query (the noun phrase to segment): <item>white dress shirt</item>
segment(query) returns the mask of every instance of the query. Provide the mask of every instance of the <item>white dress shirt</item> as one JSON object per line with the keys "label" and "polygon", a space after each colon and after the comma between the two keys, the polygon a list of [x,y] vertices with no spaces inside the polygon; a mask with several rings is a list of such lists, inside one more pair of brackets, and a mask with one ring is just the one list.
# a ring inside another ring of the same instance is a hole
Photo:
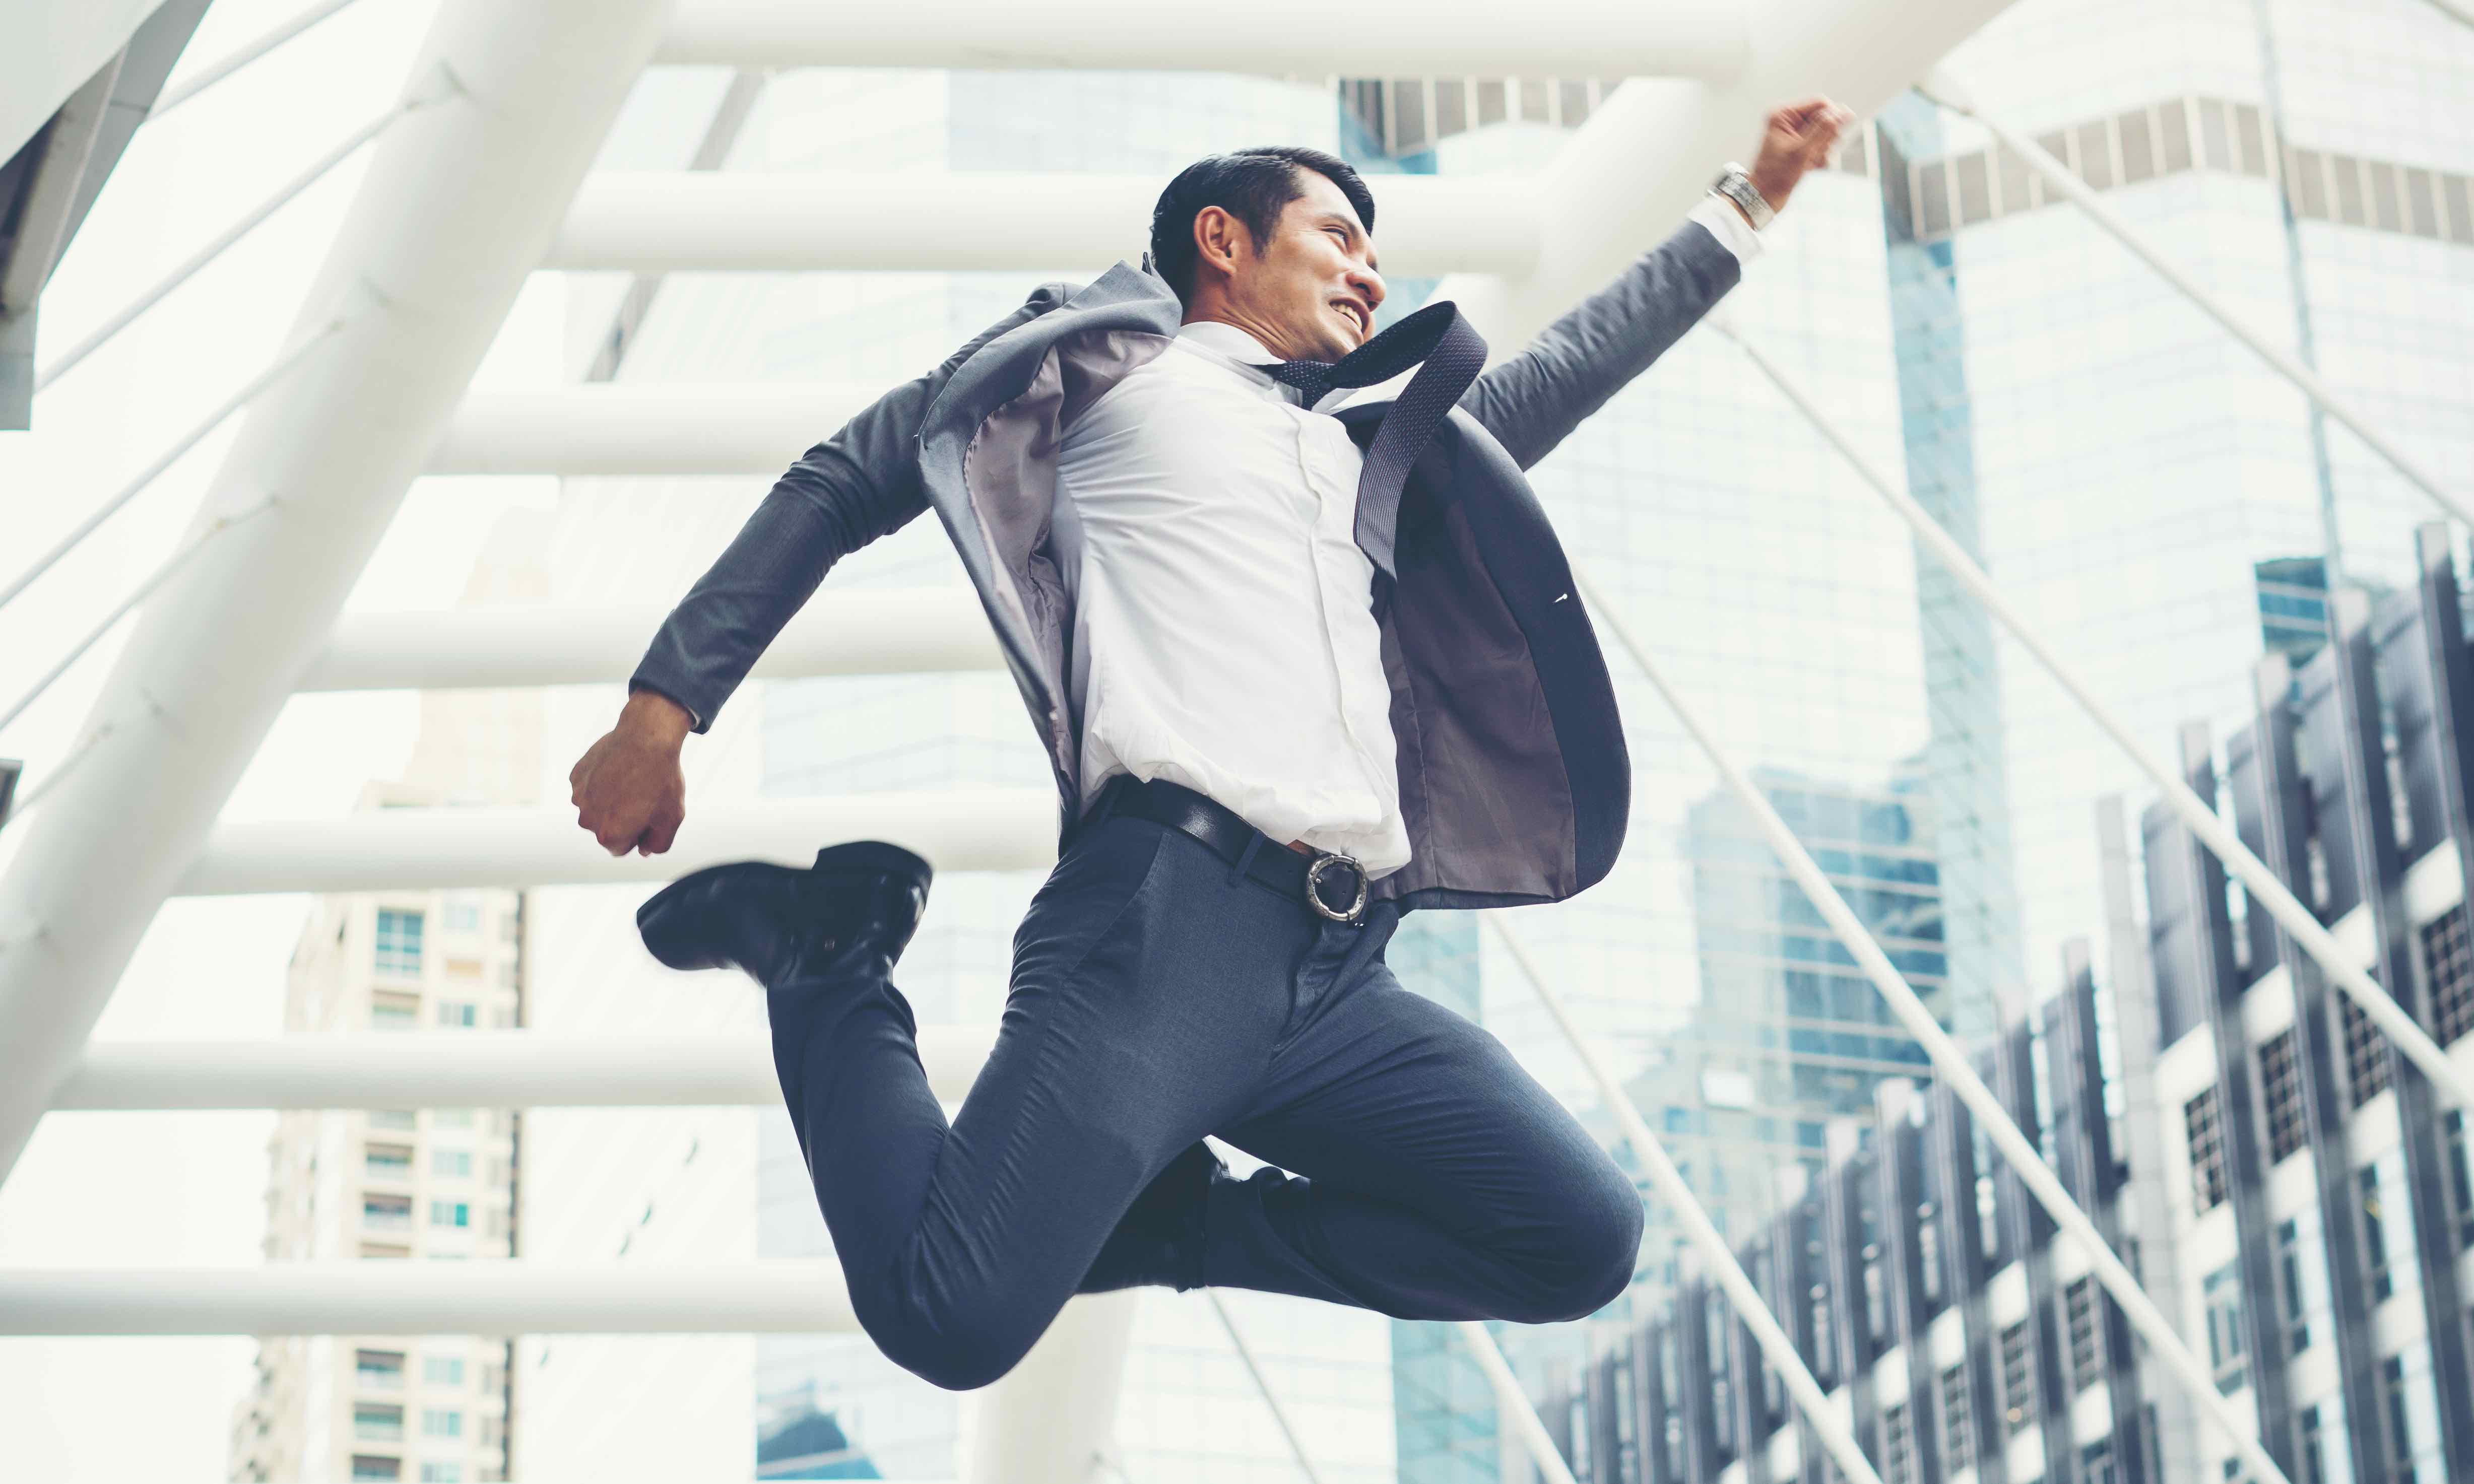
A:
{"label": "white dress shirt", "polygon": [[[1186,323],[1167,350],[1113,385],[1060,435],[1055,537],[1061,576],[1076,605],[1069,695],[1081,723],[1081,804],[1087,808],[1107,779],[1121,773],[1181,783],[1230,808],[1271,838],[1351,856],[1375,877],[1407,864],[1411,850],[1399,806],[1391,704],[1370,601],[1373,567],[1354,539],[1361,454],[1337,419],[1298,404],[1297,395],[1255,367],[1279,360],[1246,332],[1222,323]],[[1759,251],[1754,231],[1733,205],[1712,196],[1690,213],[1741,260]]]}

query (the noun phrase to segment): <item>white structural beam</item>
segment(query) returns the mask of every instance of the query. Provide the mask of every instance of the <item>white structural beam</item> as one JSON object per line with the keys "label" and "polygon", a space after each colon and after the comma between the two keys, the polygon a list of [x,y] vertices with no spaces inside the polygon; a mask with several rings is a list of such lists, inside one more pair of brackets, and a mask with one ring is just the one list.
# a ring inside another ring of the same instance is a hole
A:
{"label": "white structural beam", "polygon": [[335,1261],[230,1268],[0,1271],[0,1336],[145,1335],[673,1333],[850,1333],[859,1329],[842,1277],[835,1261],[775,1261],[722,1267],[671,1267],[642,1263],[568,1267],[519,1260],[448,1262]]}
{"label": "white structural beam", "polygon": [[[1334,12],[1313,0],[1260,0],[1247,7],[1242,27],[1207,7],[1138,6],[1124,0],[1061,0],[1031,8],[993,0],[932,0],[900,6],[828,8],[794,0],[684,0],[658,60],[669,63],[769,67],[804,66],[1003,69],[1206,70],[1320,79],[1349,66],[1346,46],[1335,45]],[[1495,6],[1425,0],[1375,0],[1346,12],[1346,36],[1381,38],[1379,60],[1385,75],[1562,78],[1651,75],[1727,81],[1742,67],[1745,52],[1745,11],[1718,0],[1621,8],[1589,0],[1549,0],[1523,6],[1515,18]]]}
{"label": "white structural beam", "polygon": [[[1900,5],[1865,0],[1782,0],[1750,12],[1748,60],[1729,83],[1638,76],[1622,85],[1579,130],[1539,180],[1538,258],[1533,272],[1504,284],[1455,274],[1437,288],[1436,298],[1457,299],[1486,334],[1495,356],[1516,351],[1529,338],[1673,231],[1725,159],[1751,157],[1770,108],[1819,92],[1864,117],[1897,95],[1949,50],[2005,8],[2009,0],[1923,0]],[[1384,220],[1379,215],[1374,238],[1390,253]],[[1395,177],[1374,182],[1380,201]],[[1524,11],[1506,32],[1528,25]]]}
{"label": "white structural beam", "polygon": [[[959,173],[923,176],[885,172],[715,173],[599,173],[586,181],[543,267],[658,273],[695,271],[1053,271],[1091,277],[1114,260],[1137,261],[1148,244],[1150,216],[1167,178],[1161,175]],[[1520,176],[1395,176],[1376,179],[1376,234],[1383,272],[1396,276],[1464,272],[1520,275],[1541,261],[1536,183]]]}
{"label": "white structural beam", "polygon": [[[773,1107],[782,1101],[768,1040],[762,1032],[575,1037],[522,1031],[472,1031],[434,1035],[301,1036],[251,1041],[92,1042],[53,1103],[56,1111],[145,1111],[400,1109],[477,1107]],[[939,1100],[959,1103],[994,1043],[997,1025],[923,1026],[919,1057]],[[755,993],[740,975],[718,972],[709,975],[715,994]]]}
{"label": "white structural beam", "polygon": [[476,395],[467,399],[431,454],[427,472],[438,475],[554,474],[575,476],[778,474],[805,449],[823,441],[890,388],[886,383],[670,384],[616,382],[577,385],[551,391]]}
{"label": "white structural beam", "polygon": [[1111,1446],[1123,1373],[1142,1290],[1129,1289],[1071,1299],[1029,1352],[1006,1376],[974,1397],[969,1460],[961,1477],[964,1484],[1094,1484],[1110,1476],[1103,1467]]}
{"label": "white structural beam", "polygon": [[672,850],[661,855],[613,857],[577,826],[571,810],[479,808],[387,809],[334,820],[249,822],[219,826],[173,891],[183,896],[470,889],[667,881],[705,866],[754,858],[805,867],[824,845],[862,839],[885,840],[912,850],[942,871],[1038,870],[1053,865],[1058,819],[1055,794],[1045,790],[965,789],[691,805]]}
{"label": "white structural beam", "polygon": [[406,116],[380,140],[323,268],[306,290],[290,342],[340,322],[344,326],[302,370],[255,402],[194,516],[193,533],[262,504],[272,512],[227,531],[148,603],[85,726],[116,729],[113,745],[61,779],[0,886],[0,1176],[11,1168],[91,1030],[143,929],[198,854],[224,802],[308,665],[529,274],[540,262],[618,108],[667,24],[667,0],[446,0],[409,74],[412,90],[447,84],[454,95]]}
{"label": "white structural beam", "polygon": [[[307,692],[383,689],[520,688],[560,684],[618,683],[628,679],[666,614],[654,609],[558,609],[346,614],[299,687]],[[1001,669],[1001,655],[975,594],[967,588],[907,590],[832,589],[816,594],[759,659],[752,673],[759,678],[793,679],[826,676],[978,671]]]}

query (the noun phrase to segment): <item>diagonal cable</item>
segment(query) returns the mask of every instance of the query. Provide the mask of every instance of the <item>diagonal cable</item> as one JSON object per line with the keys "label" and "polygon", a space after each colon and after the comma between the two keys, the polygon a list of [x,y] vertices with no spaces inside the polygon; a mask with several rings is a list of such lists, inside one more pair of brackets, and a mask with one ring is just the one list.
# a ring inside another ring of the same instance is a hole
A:
{"label": "diagonal cable", "polygon": [[166,90],[149,110],[148,121],[154,121],[351,5],[355,0],[322,0],[322,3],[281,24],[204,69],[176,87]]}
{"label": "diagonal cable", "polygon": [[436,100],[435,95],[407,98],[361,127],[267,200],[251,210],[139,297],[38,372],[35,389],[39,393],[75,367],[275,213],[402,118]]}
{"label": "diagonal cable", "polygon": [[277,502],[270,497],[233,515],[218,517],[163,562],[5,712],[0,712],[0,730],[12,723],[114,627],[169,580],[214,539],[272,509]]}
{"label": "diagonal cable", "polygon": [[1252,1352],[1216,1289],[1205,1287],[1203,1292],[1259,1394],[1269,1408],[1298,1468],[1310,1484],[1323,1483]]}
{"label": "diagonal cable", "polygon": [[2264,907],[2397,1048],[2458,1108],[2474,1111],[2474,1077],[2456,1065],[2432,1037],[2347,954],[2315,914],[2261,861],[2171,767],[2138,739],[2128,723],[2098,698],[2086,682],[2007,600],[1967,551],[1909,494],[1848,438],[1791,375],[1727,323],[1712,315],[1710,323],[1741,349],[1908,525],[1953,578],[2001,623],[2154,786],[2181,822],[2242,881],[2252,901]]}
{"label": "diagonal cable", "polygon": [[1719,1285],[1845,1478],[1856,1484],[1881,1484],[1880,1477],[1863,1454],[1846,1420],[1837,1411],[1699,1200],[1601,1056],[1583,1035],[1518,935],[1498,913],[1485,916],[1596,1086],[1601,1097],[1660,1194],[1682,1219],[1688,1237],[1710,1264]]}
{"label": "diagonal cable", "polygon": [[1484,1322],[1465,1321],[1453,1324],[1495,1394],[1499,1410],[1509,1412],[1528,1457],[1547,1484],[1578,1484]]}
{"label": "diagonal cable", "polygon": [[2098,1279],[2154,1354],[2187,1389],[2231,1442],[2257,1484],[2291,1484],[2238,1410],[2218,1389],[2214,1373],[2191,1351],[1977,1073],[1966,1054],[1901,974],[1773,805],[1686,705],[1616,611],[1605,603],[1584,573],[1574,568],[1574,585],[1747,811],[1779,859],[1886,1001],[1888,1008],[1927,1053],[1944,1085],[1951,1089],[2056,1225],[2081,1248]]}
{"label": "diagonal cable", "polygon": [[303,341],[253,378],[109,498],[0,592],[0,609],[10,603],[109,518],[159,477],[216,428],[306,358],[314,349],[340,330],[344,322],[338,320]]}

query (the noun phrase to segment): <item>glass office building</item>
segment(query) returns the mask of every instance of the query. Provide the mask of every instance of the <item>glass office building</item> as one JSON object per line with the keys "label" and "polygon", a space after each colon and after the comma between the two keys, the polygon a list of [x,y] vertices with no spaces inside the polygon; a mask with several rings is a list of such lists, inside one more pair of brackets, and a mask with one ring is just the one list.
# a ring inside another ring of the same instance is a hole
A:
{"label": "glass office building", "polygon": [[[2064,989],[1985,1048],[1980,1065],[2005,1106],[2212,1373],[2212,1381],[2291,1480],[2440,1484],[2474,1474],[2467,1279],[2474,1278],[2474,1175],[2462,1113],[2438,1110],[2431,1088],[2261,915],[2232,912],[2223,874],[2176,817],[2150,805],[2137,827],[2148,912],[2113,928],[2144,943],[2100,990],[2084,939],[2069,945]],[[2228,1440],[2202,1425],[2070,1242],[2056,1240],[1949,1091],[1884,1083],[1874,1134],[1838,1124],[1827,1168],[1771,1223],[1741,1234],[1737,1255],[1886,1482],[2070,1480],[2127,1484],[2235,1476]],[[2341,601],[2318,655],[2295,674],[2275,655],[2247,675],[2258,701],[2224,741],[2221,791],[2205,725],[2186,732],[2190,763],[2215,803],[2462,1067],[2474,1067],[2474,973],[2463,896],[2474,666],[2444,528],[2421,533],[2418,581],[2381,602]],[[1694,1274],[1632,1327],[1601,1335],[1593,1363],[1549,1386],[1540,1412],[1585,1484],[1815,1478],[1817,1467],[1783,1388],[1707,1279]],[[2100,993],[2126,1012],[2118,1040],[2099,1024]],[[2115,838],[2098,852],[2117,877],[2130,869]],[[2162,1112],[2148,1127],[2124,1117],[2135,1107]]]}

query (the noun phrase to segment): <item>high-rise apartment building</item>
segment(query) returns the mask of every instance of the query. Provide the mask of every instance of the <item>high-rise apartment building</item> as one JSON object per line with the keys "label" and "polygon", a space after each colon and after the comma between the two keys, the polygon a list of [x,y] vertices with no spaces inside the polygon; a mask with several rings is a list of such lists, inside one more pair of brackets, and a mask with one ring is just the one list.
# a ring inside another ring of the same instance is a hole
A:
{"label": "high-rise apartment building", "polygon": [[[234,1479],[299,1481],[384,1480],[478,1484],[509,1477],[512,1345],[501,1336],[280,1336],[261,1340],[254,1386],[235,1411],[229,1469]],[[515,1257],[521,1113],[513,1110],[431,1108],[281,1112],[270,1142],[265,1255],[269,1261],[449,1261]],[[521,1026],[524,1001],[524,894],[497,891],[392,891],[319,898],[312,906],[288,969],[283,1024],[290,1035],[442,1035]],[[426,695],[404,781],[368,785],[363,809],[526,802],[540,767],[542,705],[538,693],[457,692]],[[467,603],[518,601],[539,596],[539,519],[517,513],[496,529],[465,595]]]}

